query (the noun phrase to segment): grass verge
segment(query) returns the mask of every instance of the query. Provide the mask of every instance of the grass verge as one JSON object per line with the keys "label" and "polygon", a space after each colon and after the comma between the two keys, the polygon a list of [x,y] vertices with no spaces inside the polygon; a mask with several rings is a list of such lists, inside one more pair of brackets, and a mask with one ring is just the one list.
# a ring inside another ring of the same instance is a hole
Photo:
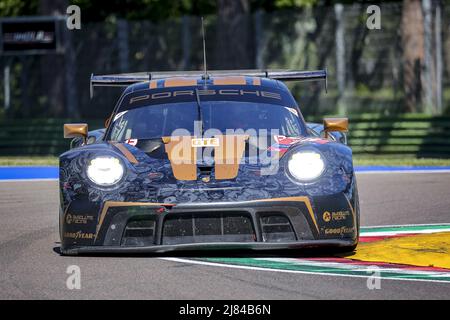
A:
{"label": "grass verge", "polygon": [[450,166],[450,159],[426,158],[402,157],[398,156],[394,157],[370,156],[363,156],[355,155],[354,158],[354,165],[357,166]]}
{"label": "grass verge", "polygon": [[58,166],[58,158],[51,156],[19,156],[15,157],[11,156],[7,157],[0,157],[0,166]]}

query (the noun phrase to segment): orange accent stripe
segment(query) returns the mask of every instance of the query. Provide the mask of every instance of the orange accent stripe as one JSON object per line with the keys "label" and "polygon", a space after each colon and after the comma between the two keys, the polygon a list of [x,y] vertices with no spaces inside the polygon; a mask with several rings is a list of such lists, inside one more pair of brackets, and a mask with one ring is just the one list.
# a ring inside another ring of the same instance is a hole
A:
{"label": "orange accent stripe", "polygon": [[121,152],[131,163],[136,164],[138,163],[137,159],[134,156],[123,144],[119,143],[113,143],[114,146],[118,148]]}
{"label": "orange accent stripe", "polygon": [[216,85],[244,85],[246,84],[246,80],[244,76],[232,76],[228,77],[224,77],[214,78],[213,80],[213,84]]}
{"label": "orange accent stripe", "polygon": [[237,176],[241,160],[244,154],[245,148],[246,143],[244,142],[248,139],[248,135],[228,135],[224,136],[220,136],[216,136],[219,140],[219,146],[214,148],[215,170],[215,178],[220,180],[225,179],[233,179]]}
{"label": "orange accent stripe", "polygon": [[166,79],[165,82],[164,87],[171,87],[190,86],[196,86],[197,84],[197,79],[193,78],[169,78],[171,79]]}
{"label": "orange accent stripe", "polygon": [[154,89],[157,88],[157,80],[151,80],[149,86],[150,89]]}
{"label": "orange accent stripe", "polygon": [[274,201],[296,201],[305,203],[311,218],[315,226],[318,233],[320,233],[318,225],[313,211],[311,203],[309,198],[305,196],[300,196],[296,197],[291,197],[275,198],[269,199],[253,200],[248,202],[255,202],[259,201],[263,202]]}
{"label": "orange accent stripe", "polygon": [[178,137],[163,137],[163,141],[165,144],[165,150],[168,156],[169,160],[171,164],[173,174],[177,180],[197,180],[197,167],[196,163],[197,155],[197,151],[192,148],[192,143],[191,141],[192,137],[188,136],[180,136]]}
{"label": "orange accent stripe", "polygon": [[257,77],[253,77],[253,85],[257,86],[261,85],[261,78]]}

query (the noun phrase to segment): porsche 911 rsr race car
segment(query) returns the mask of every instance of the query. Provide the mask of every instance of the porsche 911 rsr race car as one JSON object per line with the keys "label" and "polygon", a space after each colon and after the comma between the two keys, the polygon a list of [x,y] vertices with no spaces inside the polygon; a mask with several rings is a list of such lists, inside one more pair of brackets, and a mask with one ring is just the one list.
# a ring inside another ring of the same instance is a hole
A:
{"label": "porsche 911 rsr race car", "polygon": [[227,249],[283,249],[329,247],[339,250],[352,250],[358,242],[359,228],[359,204],[351,150],[346,144],[347,118],[325,119],[323,124],[306,124],[297,103],[282,80],[326,80],[326,71],[295,71],[261,72],[241,71],[213,72],[206,75],[199,73],[165,73],[92,76],[91,86],[112,85],[127,86],[107,122],[105,129],[89,132],[86,124],[65,124],[64,129],[65,137],[73,139],[70,150],[60,155],[60,222],[61,254],[168,252],[172,250]]}

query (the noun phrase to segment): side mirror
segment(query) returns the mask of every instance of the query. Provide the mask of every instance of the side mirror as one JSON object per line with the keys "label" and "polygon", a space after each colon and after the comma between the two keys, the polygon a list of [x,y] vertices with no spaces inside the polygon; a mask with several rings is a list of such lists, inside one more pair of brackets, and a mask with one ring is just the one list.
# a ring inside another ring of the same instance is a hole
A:
{"label": "side mirror", "polygon": [[64,124],[64,138],[71,138],[82,137],[85,144],[88,134],[88,125],[84,123],[80,123],[78,124]]}
{"label": "side mirror", "polygon": [[324,118],[323,122],[325,135],[325,138],[328,138],[329,133],[332,132],[348,132],[348,118]]}

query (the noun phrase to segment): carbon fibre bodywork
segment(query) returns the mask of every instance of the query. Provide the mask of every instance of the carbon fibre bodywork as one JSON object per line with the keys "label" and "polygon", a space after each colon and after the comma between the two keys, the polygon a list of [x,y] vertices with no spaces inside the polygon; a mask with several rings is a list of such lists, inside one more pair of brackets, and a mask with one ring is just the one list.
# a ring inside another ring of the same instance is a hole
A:
{"label": "carbon fibre bodywork", "polygon": [[[268,151],[267,157],[277,157],[276,164],[251,163],[246,155],[239,166],[237,177],[230,179],[214,179],[214,168],[198,167],[196,180],[179,180],[174,176],[171,161],[164,154],[164,142],[157,139],[133,146],[129,144],[108,141],[109,127],[104,140],[71,149],[60,156],[60,190],[61,204],[60,217],[61,253],[68,254],[111,252],[161,252],[179,249],[193,250],[204,249],[271,249],[327,246],[351,248],[357,244],[359,231],[359,209],[356,182],[353,168],[351,148],[341,143],[306,134],[287,145],[271,145],[277,152]],[[321,154],[325,162],[325,170],[319,179],[306,183],[300,183],[290,176],[287,167],[289,156],[296,150],[311,149]],[[92,159],[103,155],[113,156],[119,159],[125,169],[124,177],[112,187],[99,187],[86,176],[86,169]],[[131,85],[124,93],[114,111],[113,116],[130,103],[134,97],[141,97],[153,92],[165,92],[162,88],[149,89],[149,83]],[[303,126],[307,128],[296,103],[286,87],[278,81],[263,79],[264,91],[280,93],[279,104],[297,108]],[[227,90],[256,90],[254,85],[226,86]],[[209,85],[209,89],[220,90],[220,86]],[[174,87],[165,90],[175,90],[180,88]]]}

